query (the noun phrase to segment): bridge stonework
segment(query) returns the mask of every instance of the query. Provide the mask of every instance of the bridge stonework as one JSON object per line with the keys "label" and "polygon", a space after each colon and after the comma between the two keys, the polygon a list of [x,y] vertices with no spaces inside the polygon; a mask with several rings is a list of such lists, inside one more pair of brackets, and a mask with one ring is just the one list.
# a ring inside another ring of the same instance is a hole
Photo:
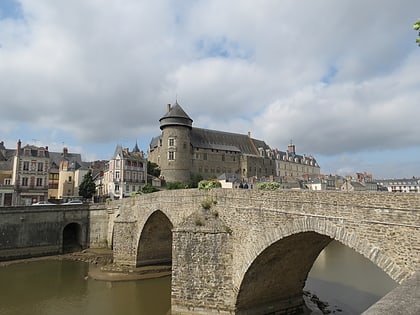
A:
{"label": "bridge stonework", "polygon": [[333,239],[338,241],[366,257],[400,284],[420,269],[420,194],[409,194],[290,191],[262,191],[217,189],[212,191],[189,190],[165,191],[117,201],[120,215],[114,222],[114,262],[118,264],[137,265],[172,261],[172,287],[171,302],[172,314],[284,314],[298,314],[305,308],[302,293],[308,273],[321,250]]}

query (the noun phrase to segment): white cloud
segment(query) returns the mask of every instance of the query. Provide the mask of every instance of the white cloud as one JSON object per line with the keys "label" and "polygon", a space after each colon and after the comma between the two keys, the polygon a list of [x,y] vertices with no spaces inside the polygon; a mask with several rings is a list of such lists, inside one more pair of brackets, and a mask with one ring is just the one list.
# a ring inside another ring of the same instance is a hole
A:
{"label": "white cloud", "polygon": [[[420,2],[412,0],[402,2],[373,0],[368,2],[347,0],[297,1],[186,1],[176,2],[160,0],[150,2],[133,0],[115,1],[72,1],[22,0],[22,16],[0,20],[0,98],[2,105],[0,124],[2,134],[13,142],[22,137],[14,126],[26,125],[56,129],[69,134],[80,143],[74,146],[86,148],[96,143],[110,143],[112,152],[117,141],[159,133],[158,124],[166,103],[178,100],[194,121],[195,126],[243,133],[249,131],[256,137],[266,140],[272,146],[284,149],[292,138],[301,152],[325,155],[414,147],[420,147],[418,116],[420,50],[415,43],[416,33],[411,29],[420,9]],[[349,161],[341,161],[346,168]]]}

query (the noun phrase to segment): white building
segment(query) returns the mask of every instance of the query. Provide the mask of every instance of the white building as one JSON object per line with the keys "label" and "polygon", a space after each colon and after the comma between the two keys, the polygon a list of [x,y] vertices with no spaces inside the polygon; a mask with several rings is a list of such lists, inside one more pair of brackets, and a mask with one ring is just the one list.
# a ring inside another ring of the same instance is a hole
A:
{"label": "white building", "polygon": [[147,177],[147,161],[144,156],[143,152],[141,152],[136,144],[133,150],[130,153],[127,147],[123,149],[121,145],[117,145],[115,152],[111,160],[107,164],[104,174],[103,185],[103,193],[112,199],[117,199],[130,196],[133,193],[138,191],[145,185]]}
{"label": "white building", "polygon": [[416,193],[420,193],[420,178],[416,178],[414,177],[410,179],[391,179],[379,180],[377,181],[380,188],[382,186],[382,190],[386,190],[390,192]]}

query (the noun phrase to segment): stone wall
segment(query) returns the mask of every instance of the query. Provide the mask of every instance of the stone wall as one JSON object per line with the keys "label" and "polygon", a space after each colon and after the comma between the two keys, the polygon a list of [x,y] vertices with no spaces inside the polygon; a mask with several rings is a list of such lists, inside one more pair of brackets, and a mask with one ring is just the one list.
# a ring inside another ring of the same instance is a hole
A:
{"label": "stone wall", "polygon": [[114,221],[119,212],[117,208],[112,207],[108,207],[104,204],[95,204],[90,206],[89,213],[89,247],[94,248],[112,248],[113,234],[113,229]]}
{"label": "stone wall", "polygon": [[30,206],[28,207],[6,207],[0,208],[0,260],[5,260],[38,256],[42,256],[61,253],[63,249],[63,231],[66,226],[71,223],[76,223],[80,225],[81,229],[79,237],[82,248],[88,247],[88,238],[89,216],[88,206],[77,207],[71,206]]}

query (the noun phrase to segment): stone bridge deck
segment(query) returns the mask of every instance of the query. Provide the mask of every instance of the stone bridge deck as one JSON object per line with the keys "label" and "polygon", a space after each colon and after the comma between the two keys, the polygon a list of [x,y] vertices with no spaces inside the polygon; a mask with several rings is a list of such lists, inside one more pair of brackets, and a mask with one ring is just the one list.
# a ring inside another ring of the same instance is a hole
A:
{"label": "stone bridge deck", "polygon": [[358,193],[295,191],[276,191],[230,190],[218,189],[213,191],[183,190],[161,192],[118,201],[120,212],[114,226],[114,259],[116,263],[134,265],[172,261],[172,314],[206,314],[217,311],[221,314],[266,314],[274,311],[292,313],[303,309],[302,291],[309,270],[322,249],[333,239],[337,240],[368,258],[396,281],[400,283],[420,269],[420,194]]}

